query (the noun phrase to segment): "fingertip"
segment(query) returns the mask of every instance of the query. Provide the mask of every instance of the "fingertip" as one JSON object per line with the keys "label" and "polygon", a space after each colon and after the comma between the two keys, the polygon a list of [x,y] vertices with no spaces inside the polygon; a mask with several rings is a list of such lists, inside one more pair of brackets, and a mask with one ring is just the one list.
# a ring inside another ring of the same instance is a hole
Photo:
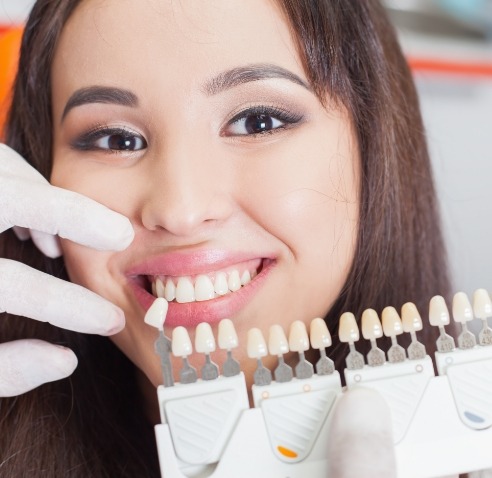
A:
{"label": "fingertip", "polygon": [[76,368],[78,364],[78,359],[75,353],[70,349],[66,347],[60,345],[56,345],[59,351],[61,352],[58,359],[58,367],[62,375],[63,373],[63,378],[67,377],[73,373]]}
{"label": "fingertip", "polygon": [[103,214],[99,215],[96,224],[98,228],[101,239],[100,248],[120,251],[126,249],[132,242],[135,236],[134,230],[130,220],[126,217],[114,211],[106,210]]}
{"label": "fingertip", "polygon": [[124,329],[126,321],[124,313],[119,307],[113,306],[110,316],[107,323],[107,329],[100,335],[109,336],[113,335]]}
{"label": "fingertip", "polygon": [[40,251],[47,257],[54,259],[60,257],[62,254],[59,238],[55,236],[43,232],[32,230],[30,234],[33,242]]}
{"label": "fingertip", "polygon": [[13,226],[13,230],[17,237],[20,241],[25,241],[29,239],[31,237],[29,229],[23,227],[17,226]]}

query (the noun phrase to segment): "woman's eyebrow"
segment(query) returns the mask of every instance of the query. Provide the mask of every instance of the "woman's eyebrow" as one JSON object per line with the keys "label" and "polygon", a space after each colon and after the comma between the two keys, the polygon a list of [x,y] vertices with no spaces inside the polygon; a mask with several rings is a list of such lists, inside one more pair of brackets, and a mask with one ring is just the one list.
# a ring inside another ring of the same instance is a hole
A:
{"label": "woman's eyebrow", "polygon": [[214,95],[226,90],[242,84],[254,81],[276,78],[286,79],[294,83],[302,86],[311,92],[311,87],[302,79],[297,75],[290,71],[282,67],[271,64],[252,64],[243,67],[239,67],[228,70],[221,73],[207,81],[203,88],[204,92],[208,95]]}
{"label": "woman's eyebrow", "polygon": [[114,87],[100,86],[97,85],[78,89],[71,95],[66,104],[62,114],[61,121],[63,121],[69,111],[75,107],[91,103],[98,103],[113,104],[132,107],[138,106],[138,97],[131,91]]}

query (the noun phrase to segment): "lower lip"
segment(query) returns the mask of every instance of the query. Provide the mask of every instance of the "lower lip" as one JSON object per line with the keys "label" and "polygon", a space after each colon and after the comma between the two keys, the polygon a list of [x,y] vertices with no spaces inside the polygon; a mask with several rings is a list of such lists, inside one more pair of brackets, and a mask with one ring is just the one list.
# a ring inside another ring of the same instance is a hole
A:
{"label": "lower lip", "polygon": [[[206,301],[183,303],[169,302],[168,310],[165,322],[166,326],[174,327],[178,326],[191,327],[195,327],[201,322],[206,322],[212,325],[217,323],[224,318],[230,318],[239,312],[254,296],[261,287],[269,274],[275,265],[275,261],[271,261],[267,264],[265,264],[261,271],[254,279],[239,290],[235,292],[231,292],[222,297]],[[129,284],[139,304],[140,304],[146,312],[156,298],[139,285],[136,281],[130,279]]]}

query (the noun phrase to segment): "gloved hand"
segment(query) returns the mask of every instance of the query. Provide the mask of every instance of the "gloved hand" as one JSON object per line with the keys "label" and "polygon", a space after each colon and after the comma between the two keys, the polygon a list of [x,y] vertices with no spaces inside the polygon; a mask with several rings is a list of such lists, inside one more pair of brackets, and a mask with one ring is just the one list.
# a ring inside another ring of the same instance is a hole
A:
{"label": "gloved hand", "polygon": [[393,440],[390,410],[383,398],[376,392],[370,389],[361,387],[345,392],[336,405],[333,414],[331,423],[328,456],[329,462],[329,478],[396,478],[397,474]]}
{"label": "gloved hand", "polygon": [[[31,236],[38,248],[48,257],[58,257],[61,253],[56,235],[99,250],[124,250],[134,238],[133,228],[127,218],[81,195],[52,186],[18,154],[4,145],[0,145],[0,233],[16,225],[16,233],[22,239]],[[27,317],[79,332],[110,335],[124,328],[124,315],[122,310],[94,293],[79,286],[58,279],[11,260],[0,258],[0,312],[7,312]],[[44,383],[63,378],[71,374],[77,365],[76,356],[70,349],[31,339],[0,344],[0,397],[19,395]]]}

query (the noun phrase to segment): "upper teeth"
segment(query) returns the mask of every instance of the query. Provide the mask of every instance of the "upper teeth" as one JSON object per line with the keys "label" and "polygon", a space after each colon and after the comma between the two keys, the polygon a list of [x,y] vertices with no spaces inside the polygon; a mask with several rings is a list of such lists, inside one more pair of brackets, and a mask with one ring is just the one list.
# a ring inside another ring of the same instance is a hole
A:
{"label": "upper teeth", "polygon": [[227,272],[217,272],[213,278],[208,275],[199,275],[194,278],[194,284],[191,277],[183,276],[178,278],[152,277],[152,292],[155,297],[163,297],[168,301],[175,301],[179,303],[184,303],[209,300],[238,290],[243,286],[250,282],[252,278],[256,275],[256,270],[252,271],[246,270],[240,275],[238,270],[234,269]]}

